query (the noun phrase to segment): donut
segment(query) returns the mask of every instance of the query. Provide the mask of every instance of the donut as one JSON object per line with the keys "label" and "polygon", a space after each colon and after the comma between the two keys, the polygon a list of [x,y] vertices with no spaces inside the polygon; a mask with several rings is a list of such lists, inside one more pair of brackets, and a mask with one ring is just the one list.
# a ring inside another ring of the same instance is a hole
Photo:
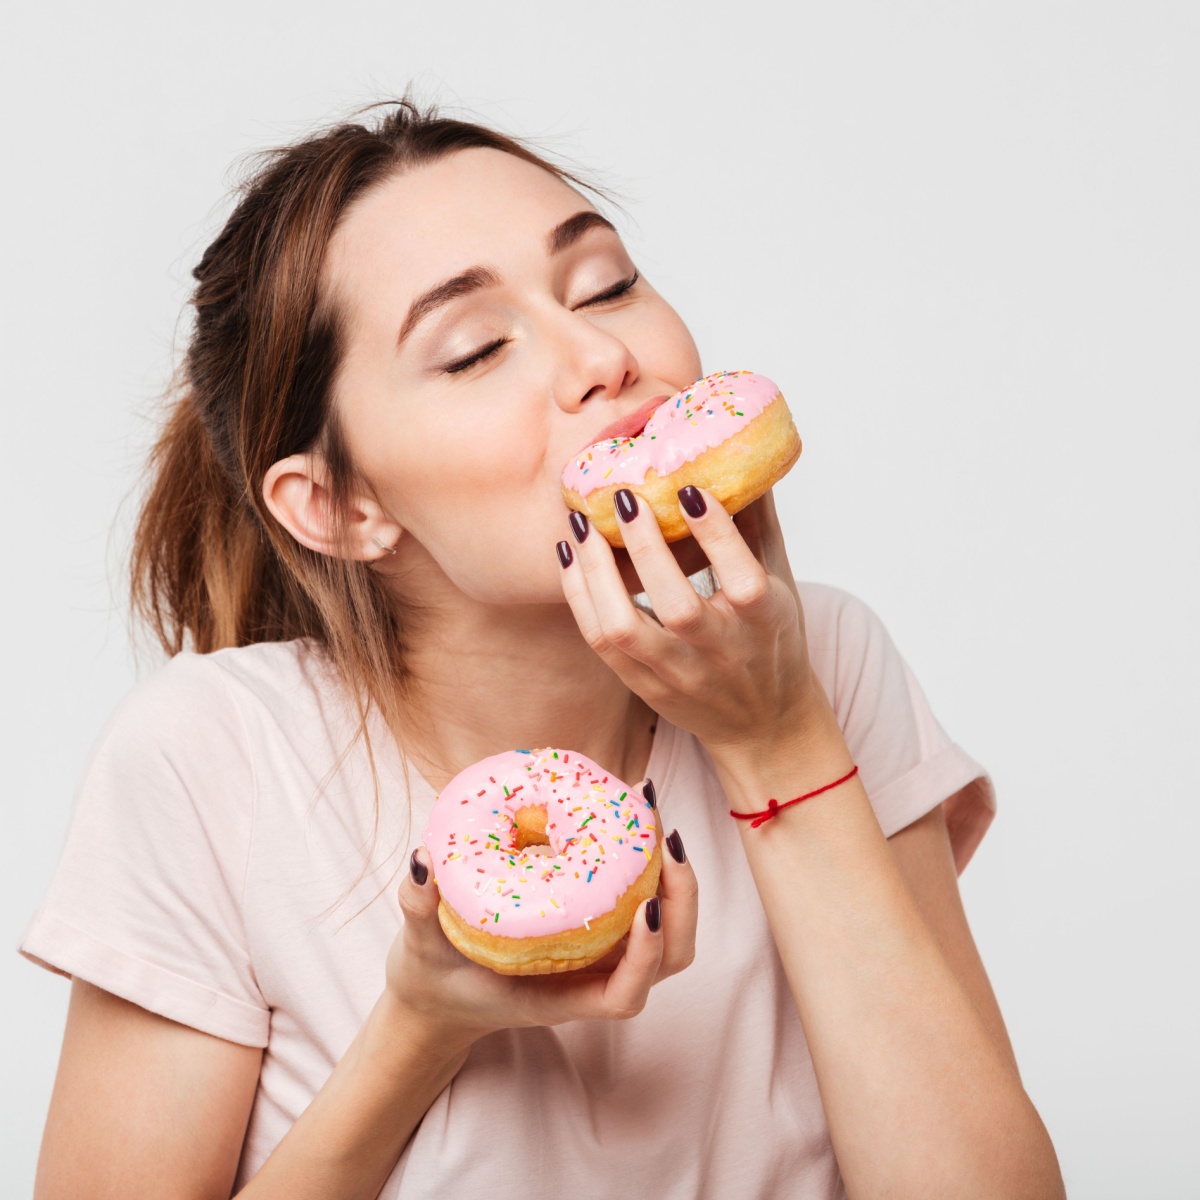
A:
{"label": "donut", "polygon": [[422,839],[433,860],[433,874],[440,893],[438,920],[449,941],[467,957],[501,974],[522,975],[555,973],[582,968],[603,957],[630,930],[638,905],[656,894],[662,861],[657,815],[644,796],[582,754],[554,747],[530,750],[514,749],[477,761],[454,777],[436,798]]}
{"label": "donut", "polygon": [[793,466],[801,451],[801,441],[784,398],[775,383],[750,371],[719,372],[706,376],[673,395],[655,409],[641,433],[592,443],[567,463],[562,475],[562,494],[568,507],[584,514],[612,545],[625,546],[613,496],[619,488],[627,487],[652,508],[668,543],[691,535],[678,506],[677,491],[688,484],[708,489],[732,515],[759,498]]}

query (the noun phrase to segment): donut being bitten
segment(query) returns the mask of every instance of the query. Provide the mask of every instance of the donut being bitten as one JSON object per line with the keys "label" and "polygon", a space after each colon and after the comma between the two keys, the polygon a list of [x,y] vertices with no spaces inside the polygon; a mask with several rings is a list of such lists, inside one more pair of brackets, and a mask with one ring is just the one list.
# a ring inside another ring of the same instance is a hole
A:
{"label": "donut being bitten", "polygon": [[582,968],[600,959],[628,933],[640,902],[656,895],[661,867],[657,814],[641,794],[578,752],[549,747],[536,750],[512,750],[480,760],[453,778],[437,797],[422,839],[433,858],[433,874],[440,893],[438,919],[448,939],[467,957],[504,975],[546,974]]}
{"label": "donut being bitten", "polygon": [[748,371],[712,373],[665,400],[653,413],[641,434],[596,442],[582,451],[563,469],[562,493],[569,508],[583,513],[612,545],[625,546],[616,512],[613,499],[618,488],[627,487],[652,508],[667,543],[691,536],[678,504],[677,491],[689,483],[713,493],[731,515],[758,499],[793,466],[801,451],[801,441],[784,398],[774,382]]}

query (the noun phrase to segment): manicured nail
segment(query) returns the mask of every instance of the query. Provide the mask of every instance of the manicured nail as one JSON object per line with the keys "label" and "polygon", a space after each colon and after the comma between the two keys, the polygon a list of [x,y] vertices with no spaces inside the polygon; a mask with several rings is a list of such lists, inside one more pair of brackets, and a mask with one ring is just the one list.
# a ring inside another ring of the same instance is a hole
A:
{"label": "manicured nail", "polygon": [[565,569],[570,565],[573,559],[573,555],[569,544],[566,540],[562,540],[556,543],[557,552],[562,568]]}
{"label": "manicured nail", "polygon": [[410,859],[410,871],[415,882],[419,885],[424,885],[428,877],[428,869],[419,859],[415,848]]}
{"label": "manicured nail", "polygon": [[666,844],[672,856],[676,862],[681,864],[685,862],[685,856],[683,844],[680,835],[676,829],[666,839]]}
{"label": "manicured nail", "polygon": [[616,509],[621,519],[626,523],[631,521],[638,515],[638,505],[634,495],[628,488],[620,488],[615,494]]}
{"label": "manicured nail", "polygon": [[652,809],[656,808],[656,793],[652,781],[647,778],[642,789],[643,795],[648,806]]}
{"label": "manicured nail", "polygon": [[586,537],[590,526],[585,515],[573,509],[569,518],[576,541],[580,544]]}
{"label": "manicured nail", "polygon": [[652,933],[658,933],[661,923],[661,907],[660,898],[656,896],[648,900],[645,912],[647,925]]}
{"label": "manicured nail", "polygon": [[706,503],[701,493],[693,485],[688,485],[678,491],[677,495],[682,506],[689,515],[696,518],[703,516],[706,511]]}

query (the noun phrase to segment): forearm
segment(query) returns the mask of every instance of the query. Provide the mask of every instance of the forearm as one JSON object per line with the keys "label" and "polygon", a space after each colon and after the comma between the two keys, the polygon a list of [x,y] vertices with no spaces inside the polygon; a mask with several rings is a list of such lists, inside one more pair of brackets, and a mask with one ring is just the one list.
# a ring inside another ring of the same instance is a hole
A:
{"label": "forearm", "polygon": [[385,992],[322,1088],[247,1186],[237,1194],[239,1200],[267,1200],[276,1196],[290,1200],[375,1200],[421,1118],[464,1063],[470,1045],[448,1046],[437,1035],[398,1015]]}
{"label": "forearm", "polygon": [[[830,791],[783,810],[759,827],[729,818],[737,826],[808,1041],[832,1141],[849,1196],[856,1200],[874,1197],[1055,1197],[1063,1195],[1057,1159],[1039,1116],[927,928],[888,847],[858,775]],[[843,776],[854,765],[831,710],[815,732],[764,757],[724,753],[712,756],[732,807],[739,812],[762,811],[771,796],[782,802]]]}

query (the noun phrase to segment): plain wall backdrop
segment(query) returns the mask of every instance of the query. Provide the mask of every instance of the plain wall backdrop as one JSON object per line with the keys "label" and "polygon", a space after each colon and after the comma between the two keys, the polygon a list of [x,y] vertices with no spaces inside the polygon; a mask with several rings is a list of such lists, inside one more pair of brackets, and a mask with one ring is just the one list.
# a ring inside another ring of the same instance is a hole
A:
{"label": "plain wall backdrop", "polygon": [[[1052,1134],[1072,1198],[1196,1197],[1197,942],[1199,528],[1200,332],[1200,7],[1186,3],[629,4],[298,2],[93,5],[72,1],[10,12],[0,62],[4,106],[3,271],[5,762],[13,773],[3,811],[4,935],[13,948],[54,871],[82,766],[106,716],[137,677],[125,620],[123,572],[140,471],[180,337],[191,268],[224,219],[238,155],[287,140],[406,86],[569,157],[627,198],[621,225],[638,265],[691,324],[707,370],[753,368],[781,383],[805,444],[799,464],[775,489],[796,576],[849,588],[879,612],[950,735],[992,772],[999,816],[960,882],[968,916],[1009,1028],[1027,1090]],[[70,988],[10,952],[1,959],[4,1012],[3,1197],[29,1194]]]}

